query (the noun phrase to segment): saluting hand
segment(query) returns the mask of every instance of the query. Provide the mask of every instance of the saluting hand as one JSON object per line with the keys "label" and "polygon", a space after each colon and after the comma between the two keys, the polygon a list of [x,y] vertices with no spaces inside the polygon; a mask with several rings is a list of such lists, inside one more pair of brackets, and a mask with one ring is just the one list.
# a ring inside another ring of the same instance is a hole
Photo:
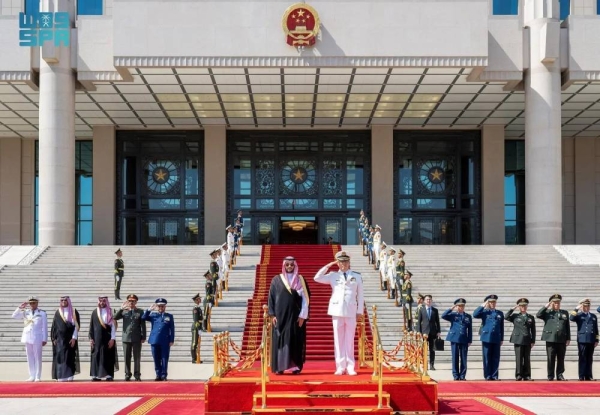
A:
{"label": "saluting hand", "polygon": [[519,307],[519,305],[515,305],[517,306],[513,307],[513,310],[517,310]]}
{"label": "saluting hand", "polygon": [[326,265],[327,268],[331,268],[333,266],[337,264],[337,261],[333,261],[331,262]]}
{"label": "saluting hand", "polygon": [[153,311],[157,310],[157,306],[154,302],[150,307],[149,309],[152,311]]}
{"label": "saluting hand", "polygon": [[19,307],[21,309],[27,308],[25,307],[29,304],[27,302],[23,302]]}
{"label": "saluting hand", "polygon": [[550,308],[551,302],[548,302],[545,306],[545,308]]}
{"label": "saluting hand", "polygon": [[126,302],[125,300],[121,306],[122,309],[124,310],[128,310],[129,308],[129,303],[126,299]]}

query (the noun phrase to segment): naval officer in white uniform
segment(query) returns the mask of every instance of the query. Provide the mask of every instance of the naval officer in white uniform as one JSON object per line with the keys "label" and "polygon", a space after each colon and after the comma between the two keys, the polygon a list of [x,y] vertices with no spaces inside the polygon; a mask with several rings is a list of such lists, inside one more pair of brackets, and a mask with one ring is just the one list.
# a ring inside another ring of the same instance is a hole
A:
{"label": "naval officer in white uniform", "polygon": [[[360,273],[350,270],[350,258],[345,251],[340,251],[335,255],[336,261],[329,263],[318,271],[314,278],[316,282],[332,285],[332,294],[328,308],[328,314],[332,316],[334,333],[334,341],[336,368],[335,375],[342,375],[346,373],[350,375],[356,375],[354,353],[354,340],[356,328],[357,317],[363,314],[364,304],[363,281]],[[333,265],[338,265],[339,271],[327,273]]]}
{"label": "naval officer in white uniform", "polygon": [[23,321],[24,327],[21,339],[21,343],[25,343],[27,359],[29,368],[29,377],[27,381],[33,381],[38,382],[41,380],[42,364],[42,347],[47,344],[48,332],[47,316],[45,311],[38,308],[38,299],[32,295],[27,301],[21,304],[12,314],[12,318]]}

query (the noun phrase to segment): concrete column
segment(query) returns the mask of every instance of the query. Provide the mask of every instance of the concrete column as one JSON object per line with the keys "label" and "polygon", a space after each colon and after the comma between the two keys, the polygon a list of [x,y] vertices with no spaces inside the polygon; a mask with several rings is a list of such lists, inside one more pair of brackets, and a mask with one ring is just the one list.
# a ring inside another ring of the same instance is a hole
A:
{"label": "concrete column", "polygon": [[563,188],[563,233],[562,244],[568,245],[575,244],[575,163],[575,141],[573,137],[564,137],[562,141],[562,154],[563,164],[562,168]]}
{"label": "concrete column", "polygon": [[93,243],[95,245],[111,245],[115,244],[116,215],[116,139],[115,128],[112,126],[93,126],[93,133]]}
{"label": "concrete column", "polygon": [[22,140],[21,153],[21,245],[34,245],[35,239],[34,230],[35,211],[35,148],[36,140]]}
{"label": "concrete column", "polygon": [[575,149],[575,244],[595,244],[596,236],[596,210],[595,149],[595,137],[578,137],[574,139]]}
{"label": "concrete column", "polygon": [[21,138],[0,138],[0,245],[21,245],[21,239]]}
{"label": "concrete column", "polygon": [[[70,245],[74,244],[75,228],[75,76],[71,66],[71,47],[54,47],[52,42],[47,42],[41,49],[39,103],[39,245]],[[41,0],[41,11],[62,12],[70,12],[72,28],[74,25],[74,2],[67,0]]]}
{"label": "concrete column", "polygon": [[222,244],[226,239],[225,229],[226,227],[226,178],[227,173],[226,166],[226,135],[227,131],[225,126],[206,126],[204,133],[204,175],[205,179],[204,184],[204,244],[211,245]]}
{"label": "concrete column", "polygon": [[560,29],[557,0],[526,0],[525,7],[524,21],[529,30],[525,32],[525,38],[530,42],[529,53],[530,68],[525,72],[525,114],[526,186],[526,244],[560,244],[562,240],[561,125],[561,83],[559,47]]}
{"label": "concrete column", "polygon": [[372,224],[379,224],[382,228],[382,240],[390,244],[394,242],[394,199],[393,178],[395,173],[394,162],[394,150],[393,127],[385,125],[372,125],[371,146],[372,159],[371,178],[371,191],[372,207],[370,220]]}
{"label": "concrete column", "polygon": [[490,244],[505,245],[505,228],[504,224],[505,212],[504,187],[504,176],[505,168],[504,161],[505,148],[504,125],[484,125],[482,131],[482,192],[483,244]]}

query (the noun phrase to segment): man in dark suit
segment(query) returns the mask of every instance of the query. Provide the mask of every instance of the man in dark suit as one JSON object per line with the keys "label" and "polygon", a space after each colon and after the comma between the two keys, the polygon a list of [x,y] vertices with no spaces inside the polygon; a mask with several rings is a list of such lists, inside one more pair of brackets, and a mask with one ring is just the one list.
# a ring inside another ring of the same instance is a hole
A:
{"label": "man in dark suit", "polygon": [[168,374],[168,366],[170,349],[174,343],[175,333],[175,329],[173,315],[165,312],[167,300],[163,298],[158,298],[152,306],[143,313],[142,320],[151,322],[151,330],[149,338],[153,357],[156,375],[155,381],[166,381]]}
{"label": "man in dark suit", "polygon": [[452,371],[454,380],[459,380],[464,381],[466,376],[467,366],[467,359],[468,349],[472,342],[472,316],[464,312],[466,301],[463,297],[454,301],[454,306],[443,313],[441,318],[451,323],[446,340],[451,342],[452,362]]}
{"label": "man in dark suit", "polygon": [[417,331],[423,335],[428,335],[428,341],[430,365],[430,370],[435,370],[434,361],[435,363],[435,349],[434,344],[435,340],[441,336],[439,313],[437,308],[432,306],[432,295],[427,294],[424,298],[424,304],[418,308],[417,317]]}
{"label": "man in dark suit", "polygon": [[561,294],[554,294],[549,298],[549,302],[539,310],[536,316],[545,322],[542,335],[541,340],[546,341],[547,361],[547,374],[549,382],[554,380],[555,370],[556,365],[556,379],[559,381],[565,381],[563,374],[565,370],[564,361],[565,360],[566,348],[570,343],[571,335],[570,331],[569,314],[566,310],[561,310],[560,306],[562,298]]}
{"label": "man in dark suit", "polygon": [[580,301],[578,306],[575,310],[571,312],[570,320],[576,322],[577,326],[578,358],[579,381],[589,381],[593,380],[592,369],[594,349],[598,346],[599,339],[598,324],[596,315],[590,312],[591,300],[586,298]]}
{"label": "man in dark suit", "polygon": [[134,366],[134,370],[133,374],[136,381],[141,381],[140,361],[141,359],[141,346],[146,340],[146,323],[141,319],[143,311],[136,307],[138,297],[134,294],[127,295],[127,300],[116,313],[114,317],[115,320],[123,319],[122,336],[122,345],[125,358],[125,381],[129,381],[132,375],[131,366],[131,359],[133,354]]}
{"label": "man in dark suit", "polygon": [[[527,298],[522,298],[517,301],[517,305],[506,314],[505,319],[513,324],[514,328],[509,341],[514,344],[516,363],[515,377],[517,381],[525,380],[526,381],[531,380],[531,364],[530,360],[531,350],[534,347],[536,334],[536,328],[534,316],[527,313],[527,308],[529,302]],[[515,313],[517,308],[521,309],[519,313]]]}

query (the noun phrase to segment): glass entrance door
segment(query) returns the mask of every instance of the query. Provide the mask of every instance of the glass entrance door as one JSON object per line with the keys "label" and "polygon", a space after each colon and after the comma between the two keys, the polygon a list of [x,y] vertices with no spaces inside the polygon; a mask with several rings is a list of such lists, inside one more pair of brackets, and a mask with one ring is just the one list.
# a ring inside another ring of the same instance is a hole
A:
{"label": "glass entrance door", "polygon": [[151,217],[147,218],[142,218],[141,237],[141,245],[176,245],[184,243],[182,235],[182,226],[180,218],[156,217]]}
{"label": "glass entrance door", "polygon": [[413,222],[414,229],[412,233],[415,237],[416,244],[429,245],[449,245],[456,244],[457,237],[456,226],[456,219],[452,217],[438,216],[428,216],[426,217],[417,217]]}

